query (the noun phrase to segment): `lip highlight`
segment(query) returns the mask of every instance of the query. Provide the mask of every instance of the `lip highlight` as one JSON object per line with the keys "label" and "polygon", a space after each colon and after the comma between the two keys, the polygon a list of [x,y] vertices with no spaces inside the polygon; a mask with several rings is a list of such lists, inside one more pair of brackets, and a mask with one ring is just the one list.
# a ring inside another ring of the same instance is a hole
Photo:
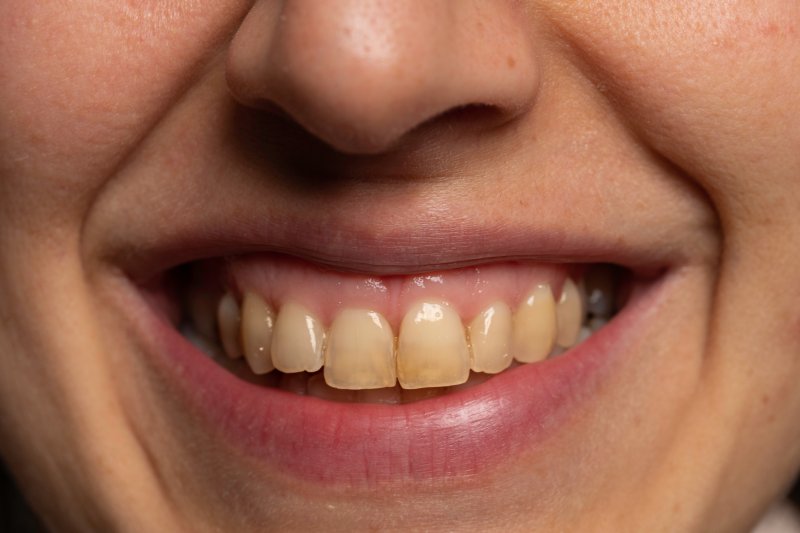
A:
{"label": "lip highlight", "polygon": [[535,452],[536,444],[560,431],[571,417],[590,407],[591,399],[610,372],[629,355],[626,345],[629,334],[652,316],[671,276],[666,274],[632,292],[627,304],[608,325],[566,354],[537,364],[518,366],[474,387],[427,400],[402,405],[350,404],[328,401],[244,382],[213,362],[176,331],[165,317],[153,311],[144,298],[130,298],[126,305],[138,319],[134,321],[154,366],[184,403],[189,417],[195,417],[210,435],[262,463],[296,478],[328,485],[365,486],[411,480],[431,480],[474,475],[519,454]]}

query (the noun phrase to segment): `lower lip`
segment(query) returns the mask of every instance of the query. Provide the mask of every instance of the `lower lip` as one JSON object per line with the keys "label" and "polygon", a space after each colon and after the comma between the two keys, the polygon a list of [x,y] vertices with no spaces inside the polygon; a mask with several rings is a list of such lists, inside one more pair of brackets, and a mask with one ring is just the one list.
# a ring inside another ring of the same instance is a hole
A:
{"label": "lower lip", "polygon": [[263,464],[297,478],[323,485],[365,485],[402,480],[430,480],[471,476],[532,450],[539,444],[563,430],[573,416],[591,408],[599,388],[625,359],[628,334],[652,318],[661,295],[666,292],[666,275],[631,298],[626,306],[609,324],[564,355],[540,363],[519,366],[472,388],[405,405],[355,404],[338,403],[247,383],[219,366],[181,336],[168,321],[156,314],[140,297],[139,304],[144,304],[140,333],[160,373],[187,404],[187,416],[193,417],[213,435]]}

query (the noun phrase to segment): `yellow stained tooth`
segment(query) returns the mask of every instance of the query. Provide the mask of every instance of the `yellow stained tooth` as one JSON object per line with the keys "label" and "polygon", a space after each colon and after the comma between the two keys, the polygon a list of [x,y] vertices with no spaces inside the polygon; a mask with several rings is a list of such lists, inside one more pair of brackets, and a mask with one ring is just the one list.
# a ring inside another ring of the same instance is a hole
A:
{"label": "yellow stained tooth", "polygon": [[512,352],[516,360],[523,363],[529,363],[544,360],[552,349],[556,335],[556,317],[555,302],[549,284],[539,284],[519,306],[513,321]]}
{"label": "yellow stained tooth", "polygon": [[406,389],[414,389],[426,387],[442,387],[464,383],[469,377],[469,352],[462,323],[458,314],[445,303],[435,302],[420,302],[411,308],[404,317],[399,333],[397,357],[397,376],[401,386]]}
{"label": "yellow stained tooth", "polygon": [[306,309],[301,305],[289,302],[283,305],[275,321],[271,349],[272,361],[275,368],[283,372],[289,373],[306,371],[314,372],[320,369],[323,364],[322,350],[324,339],[324,331],[320,322]]}
{"label": "yellow stained tooth", "polygon": [[328,334],[324,372],[325,380],[329,386],[341,389],[372,389],[392,387],[396,384],[396,367],[394,355],[394,337],[390,325],[381,314],[370,310],[354,309],[346,309],[339,313],[331,326]]}
{"label": "yellow stained tooth", "polygon": [[583,298],[577,286],[571,279],[567,278],[562,289],[561,296],[557,305],[556,310],[558,329],[556,340],[556,345],[566,348],[570,347],[575,344],[578,338],[583,320]]}
{"label": "yellow stained tooth", "polygon": [[241,347],[239,341],[240,315],[239,306],[234,296],[230,293],[226,293],[220,300],[217,309],[217,321],[221,343],[226,354],[233,359],[240,358],[242,355]]}
{"label": "yellow stained tooth", "polygon": [[241,316],[241,336],[244,355],[252,371],[256,374],[266,374],[274,369],[271,356],[271,345],[275,316],[271,307],[257,294],[250,292],[246,292],[243,298]]}
{"label": "yellow stained tooth", "polygon": [[513,359],[510,353],[510,346],[512,331],[512,312],[506,304],[498,301],[492,304],[473,319],[469,326],[470,341],[472,352],[471,367],[475,372],[498,373],[509,367]]}

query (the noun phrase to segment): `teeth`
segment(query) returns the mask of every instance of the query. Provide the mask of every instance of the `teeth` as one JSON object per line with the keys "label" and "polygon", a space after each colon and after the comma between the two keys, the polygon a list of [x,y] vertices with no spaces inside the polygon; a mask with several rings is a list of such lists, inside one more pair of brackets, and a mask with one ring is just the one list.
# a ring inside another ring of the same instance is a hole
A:
{"label": "teeth", "polygon": [[256,374],[266,374],[274,369],[271,356],[271,344],[273,333],[275,315],[271,307],[259,296],[251,292],[246,292],[243,298],[241,324],[241,338],[244,355],[252,371]]}
{"label": "teeth", "polygon": [[474,318],[468,327],[472,352],[471,368],[475,371],[493,374],[501,372],[510,366],[512,359],[510,352],[510,345],[512,330],[512,317],[510,308],[504,302],[495,302]]}
{"label": "teeth", "polygon": [[578,338],[583,320],[583,300],[577,285],[569,278],[567,278],[562,289],[562,293],[556,308],[558,331],[556,338],[557,345],[566,348],[570,347],[575,344]]}
{"label": "teeth", "polygon": [[397,378],[404,389],[414,389],[426,387],[442,387],[464,383],[469,377],[469,353],[463,328],[459,315],[445,303],[420,302],[411,308],[405,316],[401,324],[398,343],[397,364]]}
{"label": "teeth", "polygon": [[524,363],[530,363],[544,360],[552,350],[556,335],[556,305],[549,285],[543,284],[537,286],[519,306],[514,321],[512,345],[514,357],[517,361]]}
{"label": "teeth", "polygon": [[598,267],[588,271],[584,279],[584,284],[586,292],[586,310],[590,315],[597,316],[607,317],[611,315],[614,309],[614,278],[613,271],[609,268]]}
{"label": "teeth", "polygon": [[373,389],[393,387],[396,382],[394,351],[394,337],[390,326],[382,315],[374,311],[354,309],[348,309],[341,312],[334,321],[329,331],[324,372],[325,380],[329,386],[341,389]]}
{"label": "teeth", "polygon": [[[253,374],[260,375],[279,369],[270,382],[285,390],[341,401],[393,404],[433,397],[480,382],[519,363],[532,363],[556,356],[583,341],[605,325],[616,309],[614,302],[615,272],[602,267],[588,271],[579,284],[567,277],[557,303],[548,284],[536,285],[513,313],[506,302],[496,301],[481,311],[465,328],[458,313],[444,301],[420,301],[403,316],[397,339],[388,321],[380,312],[366,309],[342,309],[326,331],[318,318],[302,305],[292,302],[285,303],[277,314],[261,295],[248,291],[244,293],[240,305],[232,293],[225,293],[214,307],[212,292],[201,290],[188,294],[186,300],[192,335],[213,344],[212,357],[219,358],[222,350],[231,360],[244,356]],[[218,332],[220,343],[213,342],[215,326]]]}
{"label": "teeth", "polygon": [[320,369],[323,364],[322,350],[324,338],[324,331],[319,321],[301,305],[293,303],[286,303],[282,307],[275,322],[272,341],[272,361],[275,368],[285,373],[304,372],[302,371],[314,372]]}
{"label": "teeth", "polygon": [[220,300],[217,310],[217,320],[220,339],[225,352],[230,358],[235,359],[241,357],[242,353],[239,341],[240,317],[239,307],[234,297],[231,293],[226,293]]}

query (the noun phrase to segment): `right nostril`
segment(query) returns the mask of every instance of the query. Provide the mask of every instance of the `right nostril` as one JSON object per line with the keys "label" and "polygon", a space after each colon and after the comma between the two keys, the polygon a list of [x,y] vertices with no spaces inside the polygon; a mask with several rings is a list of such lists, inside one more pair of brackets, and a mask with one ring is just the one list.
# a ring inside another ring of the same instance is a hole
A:
{"label": "right nostril", "polygon": [[440,125],[443,127],[465,129],[482,129],[491,128],[503,124],[512,118],[497,106],[488,104],[480,104],[476,103],[457,106],[447,110],[437,115],[418,125],[415,129],[422,129],[430,125]]}

